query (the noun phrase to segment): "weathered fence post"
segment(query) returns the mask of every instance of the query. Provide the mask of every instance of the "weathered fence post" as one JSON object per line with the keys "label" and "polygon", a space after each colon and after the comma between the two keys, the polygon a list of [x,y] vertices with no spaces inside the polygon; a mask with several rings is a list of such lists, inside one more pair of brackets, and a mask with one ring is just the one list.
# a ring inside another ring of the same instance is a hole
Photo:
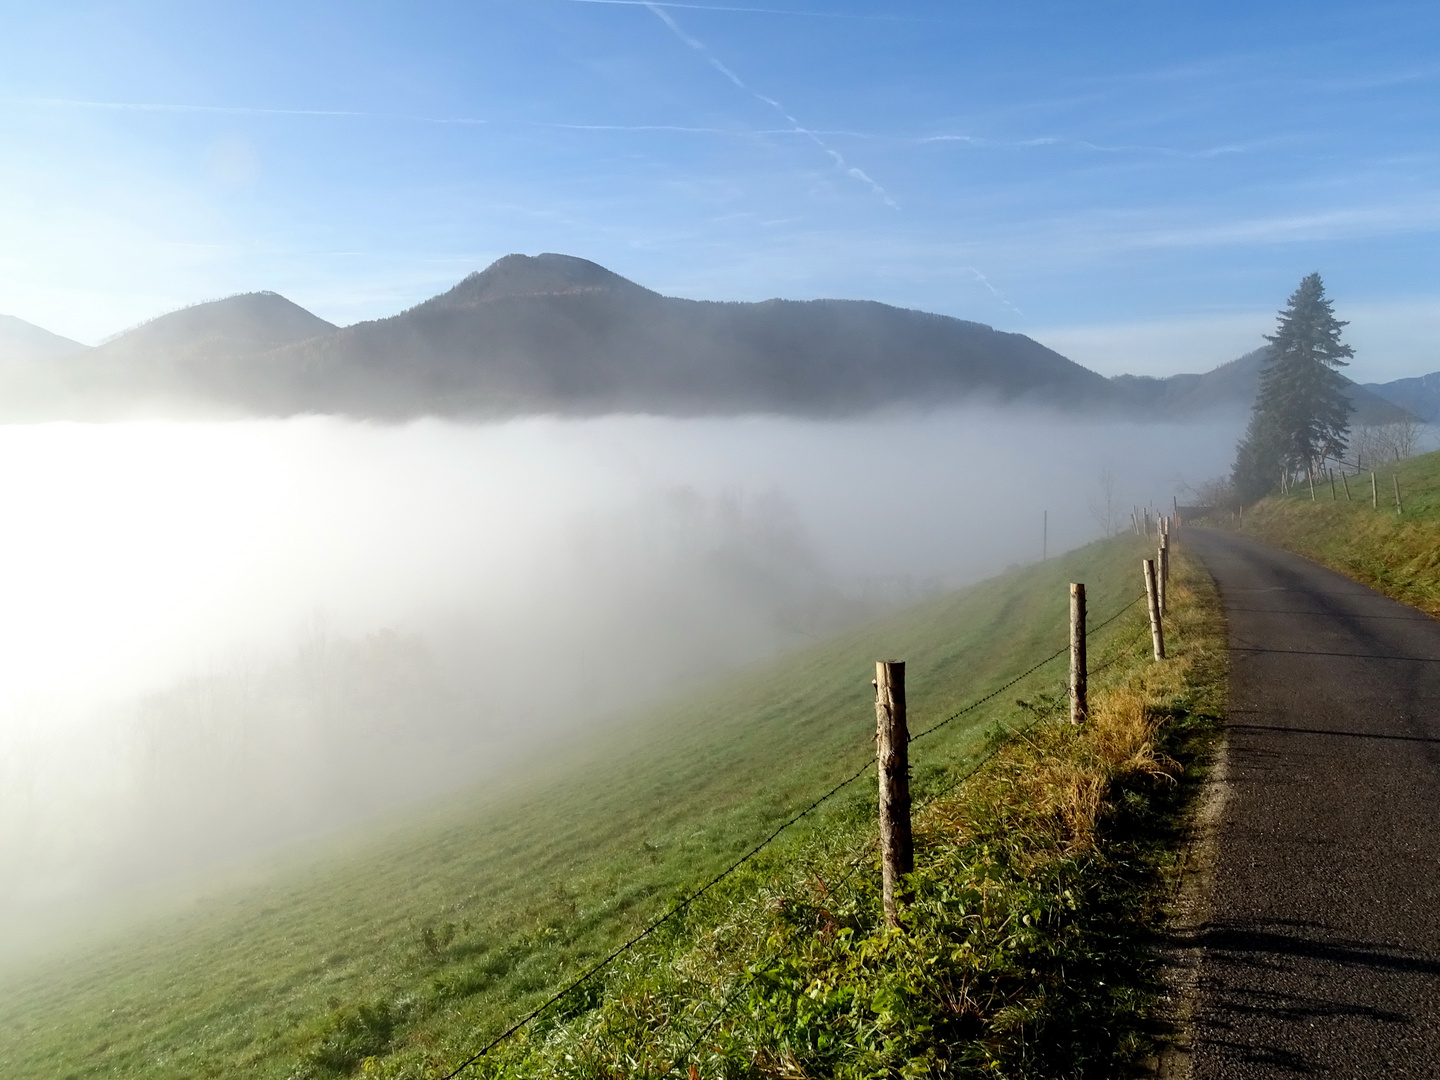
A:
{"label": "weathered fence post", "polygon": [[1165,658],[1162,626],[1158,600],[1156,568],[1154,560],[1145,559],[1143,563],[1143,568],[1152,636],[1154,659],[1158,661]]}
{"label": "weathered fence post", "polygon": [[1352,502],[1353,500],[1348,487],[1348,482],[1343,467],[1340,474],[1343,487],[1347,497],[1347,502]]}
{"label": "weathered fence post", "polygon": [[1397,514],[1402,514],[1403,510],[1400,491],[1398,484],[1398,474],[1392,474],[1392,479],[1394,483],[1394,490],[1396,510]]}
{"label": "weathered fence post", "polygon": [[1314,485],[1314,472],[1312,467],[1311,469],[1307,470],[1308,476],[1309,490],[1312,502],[1318,501],[1316,499]]}
{"label": "weathered fence post", "polygon": [[1378,509],[1378,491],[1376,475],[1373,469],[1371,475],[1372,497],[1372,509]]}
{"label": "weathered fence post", "polygon": [[904,676],[905,664],[899,661],[879,661],[876,665],[876,701],[880,844],[882,857],[882,900],[887,926],[898,926],[899,903],[905,898],[896,894],[897,883],[914,869],[908,758],[908,735]]}
{"label": "weathered fence post", "polygon": [[1334,480],[1334,473],[1333,469],[1327,469],[1330,487],[1332,495],[1332,501],[1338,501],[1338,497]]}
{"label": "weathered fence post", "polygon": [[1162,615],[1168,612],[1167,596],[1168,592],[1169,549],[1168,542],[1168,536],[1162,537],[1157,553],[1158,603]]}
{"label": "weathered fence post", "polygon": [[1070,583],[1070,716],[1072,724],[1081,724],[1088,718],[1088,704],[1086,634],[1086,596],[1084,583]]}

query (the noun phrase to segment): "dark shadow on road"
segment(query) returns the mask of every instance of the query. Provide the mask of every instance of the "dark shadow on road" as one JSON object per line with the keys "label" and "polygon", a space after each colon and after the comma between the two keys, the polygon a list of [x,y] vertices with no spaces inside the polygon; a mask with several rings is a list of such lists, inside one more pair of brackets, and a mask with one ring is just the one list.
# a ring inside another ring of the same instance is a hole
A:
{"label": "dark shadow on road", "polygon": [[1373,740],[1390,740],[1408,742],[1427,743],[1440,745],[1440,738],[1347,731],[1331,731],[1309,728],[1272,726],[1267,725],[1230,723],[1229,729],[1233,731],[1258,731],[1288,734],[1300,734]]}
{"label": "dark shadow on road", "polygon": [[1440,657],[1435,658],[1344,652],[1286,649],[1271,649],[1256,647],[1230,645],[1230,652],[1260,654],[1275,654],[1291,656],[1306,656],[1329,657],[1425,663],[1440,663]]}

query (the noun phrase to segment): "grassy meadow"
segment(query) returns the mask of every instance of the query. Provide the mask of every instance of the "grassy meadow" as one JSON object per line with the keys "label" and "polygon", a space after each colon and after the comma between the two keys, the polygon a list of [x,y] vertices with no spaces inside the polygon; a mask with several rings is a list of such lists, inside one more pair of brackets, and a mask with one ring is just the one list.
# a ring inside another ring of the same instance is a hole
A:
{"label": "grassy meadow", "polygon": [[[1334,493],[1328,480],[1316,485],[1313,500],[1308,485],[1300,485],[1288,495],[1271,495],[1244,511],[1243,520],[1230,515],[1216,515],[1216,523],[1302,554],[1432,615],[1440,617],[1440,455],[1440,450],[1381,467],[1375,474],[1373,505],[1370,472],[1335,480]],[[1395,495],[1398,481],[1402,508],[1397,512]]]}
{"label": "grassy meadow", "polygon": [[[906,659],[911,732],[921,732],[1064,645],[1069,580],[1087,581],[1093,626],[1139,593],[1138,541],[1120,537],[916,606],[878,623],[744,672],[640,716],[616,718],[550,747],[503,780],[336,842],[306,863],[137,920],[128,932],[8,974],[0,986],[0,1074],[9,1077],[438,1077],[873,756],[873,661]],[[472,1075],[963,1075],[1044,1075],[1029,1039],[1047,1029],[1080,1075],[1103,1075],[1118,1059],[1143,1053],[1144,965],[1136,960],[1137,927],[1154,921],[1154,886],[1176,844],[1177,780],[1199,766],[1194,734],[1224,703],[1218,608],[1203,576],[1179,559],[1173,661],[1150,665],[1139,604],[1091,639],[1097,722],[1082,735],[1058,722],[1063,658],[912,747],[920,851],[912,932],[902,940],[877,929],[873,852],[874,775],[850,786],[687,911],[477,1066]],[[1000,750],[973,782],[953,787],[980,754]]]}

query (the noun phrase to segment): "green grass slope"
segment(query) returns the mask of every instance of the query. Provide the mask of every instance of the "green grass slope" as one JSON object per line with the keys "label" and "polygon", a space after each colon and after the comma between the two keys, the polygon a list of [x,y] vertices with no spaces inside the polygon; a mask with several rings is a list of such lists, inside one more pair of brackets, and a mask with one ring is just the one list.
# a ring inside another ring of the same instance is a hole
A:
{"label": "green grass slope", "polygon": [[[1375,474],[1373,503],[1370,473],[1336,479],[1333,495],[1329,481],[1316,486],[1313,500],[1308,486],[1301,486],[1288,495],[1271,495],[1245,511],[1241,522],[1228,514],[1214,522],[1310,557],[1382,592],[1440,617],[1440,451],[1385,466]],[[1397,511],[1394,491],[1398,481],[1402,508]]]}
{"label": "green grass slope", "polygon": [[[534,1005],[873,755],[872,672],[877,657],[907,660],[912,731],[919,731],[996,687],[1064,644],[1068,580],[1088,582],[1093,623],[1132,600],[1139,586],[1134,543],[1114,540],[933,600],[880,623],[729,679],[707,691],[632,719],[597,726],[535,758],[532,769],[377,832],[350,838],[312,865],[165,915],[110,943],[9,978],[0,989],[0,1074],[9,1077],[178,1077],[342,1075],[392,1059],[431,1077]],[[936,784],[976,752],[994,721],[1015,715],[1014,698],[1057,683],[1059,662],[918,745],[913,761],[919,793]],[[856,784],[776,844],[771,859],[847,841],[873,801],[873,780]],[[1092,643],[1093,663],[1135,637],[1140,612],[1134,608]]]}
{"label": "green grass slope", "polygon": [[[511,1080],[606,1077],[836,1078],[1110,1078],[1153,1070],[1155,1053],[1178,1032],[1162,1015],[1156,938],[1185,832],[1186,810],[1203,772],[1225,694],[1225,634],[1217,596],[1203,570],[1177,550],[1171,585],[1166,661],[1151,660],[1143,614],[1124,621],[1091,671],[1090,718],[1071,726],[1063,694],[1030,693],[979,766],[921,785],[915,810],[916,858],[896,928],[885,925],[875,861],[875,804],[859,805],[804,844],[750,861],[592,981],[581,982],[527,1028],[474,1062],[470,1076]],[[361,1070],[384,1080],[418,1080],[449,1075],[442,1053],[409,1051],[361,1061]],[[384,1012],[379,1002],[368,1015],[336,1017],[329,1046],[338,1051]]]}

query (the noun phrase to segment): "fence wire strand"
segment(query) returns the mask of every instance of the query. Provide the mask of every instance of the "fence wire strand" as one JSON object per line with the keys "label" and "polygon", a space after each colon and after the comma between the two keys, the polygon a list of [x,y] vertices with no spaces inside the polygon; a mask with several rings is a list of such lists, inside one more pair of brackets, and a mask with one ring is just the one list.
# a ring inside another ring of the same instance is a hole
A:
{"label": "fence wire strand", "polygon": [[[1008,740],[1001,739],[995,742],[948,784],[914,806],[914,812],[919,813],[950,794],[972,777],[1000,751]],[[755,982],[760,974],[752,968],[751,973],[724,1000],[720,1009],[671,1067],[671,1073],[693,1057],[700,1044],[730,1011],[742,992]],[[833,892],[846,884],[869,858],[878,841],[872,838],[842,878],[828,888]],[[1109,659],[1090,671],[1089,675],[1095,675],[1128,656],[1139,637]],[[1007,731],[1008,735],[1024,734],[1040,723],[1042,718],[1037,716],[1028,723]],[[1145,595],[1141,594],[1109,619],[1093,629],[1097,631],[1117,619]],[[999,693],[1023,679],[1023,675],[994,693]],[[773,955],[759,965],[762,971],[774,959]],[[971,706],[965,711],[996,696],[992,694]],[[1052,656],[1026,673],[1032,673],[1049,660]],[[964,713],[958,713],[941,723],[952,720]],[[935,730],[938,724],[922,734]],[[1087,628],[1087,638],[1093,632]]]}
{"label": "fence wire strand", "polygon": [[[1069,652],[1071,646],[1067,644],[997,689],[933,725],[924,731],[910,737],[909,742],[913,743],[931,734],[969,712],[992,700],[1052,661]],[[1113,622],[1146,596],[1142,593],[1103,622],[1092,628],[1087,628],[1085,635],[1088,638]]]}
{"label": "fence wire strand", "polygon": [[[495,1037],[439,1080],[453,1080],[595,975],[650,935],[662,925],[686,910],[703,895],[756,856],[784,832],[868,772],[877,759],[873,756],[857,770],[786,821],[751,849],[678,904],[653,920],[643,929]],[[909,739],[912,744],[987,703],[1070,650],[1067,644],[1001,686]],[[997,742],[952,784],[916,808],[922,809],[959,786],[997,753],[1003,743]],[[1086,630],[1087,638],[1108,626],[1146,596],[1142,593],[1099,624]],[[693,1050],[726,1013],[739,993],[739,989],[695,1041],[685,1056],[689,1057]],[[847,881],[862,864],[858,861],[840,882]],[[1012,734],[1029,729],[1034,722],[1013,730]],[[740,989],[753,983],[756,976],[752,975]],[[1118,655],[1096,671],[1118,660]]]}

